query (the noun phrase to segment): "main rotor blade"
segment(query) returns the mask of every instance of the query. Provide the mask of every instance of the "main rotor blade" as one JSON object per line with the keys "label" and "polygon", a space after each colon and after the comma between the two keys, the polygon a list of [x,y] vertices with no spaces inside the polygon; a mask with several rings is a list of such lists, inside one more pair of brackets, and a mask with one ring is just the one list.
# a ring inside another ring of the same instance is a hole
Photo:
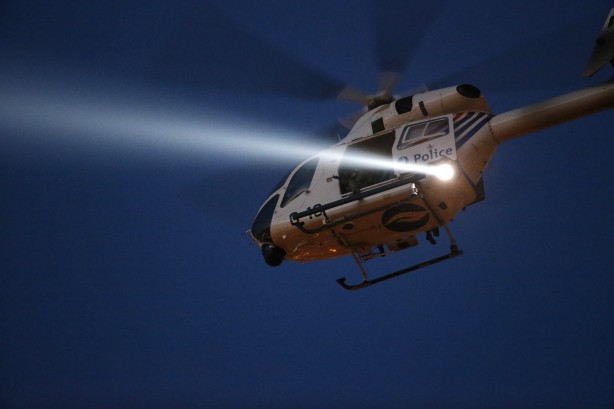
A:
{"label": "main rotor blade", "polygon": [[[592,44],[591,34],[595,33],[594,22],[600,19],[591,17],[581,19],[574,24],[546,33],[542,36],[529,39],[513,47],[501,50],[489,58],[473,63],[465,68],[451,73],[435,81],[428,82],[429,88],[439,88],[464,83],[473,83],[485,92],[511,92],[520,90],[527,91],[539,89],[546,90],[562,86],[569,83],[570,78],[568,69],[575,71],[578,79],[582,72],[586,59],[586,55],[579,53],[574,54],[574,50],[588,50]],[[544,53],[544,49],[564,47],[564,50]],[[512,71],[509,67],[516,67]]]}
{"label": "main rotor blade", "polygon": [[371,5],[374,17],[374,32],[378,69],[381,74],[380,83],[380,92],[390,96],[400,76],[406,69],[417,49],[425,33],[433,23],[439,10],[444,6],[445,0],[438,0],[415,2],[410,2],[399,0],[372,0]]}
{"label": "main rotor blade", "polygon": [[153,81],[166,83],[171,85],[217,91],[224,91],[262,95],[276,95],[320,99],[335,98],[344,87],[343,83],[311,67],[243,28],[237,26],[215,10],[202,4],[195,7],[191,15],[177,30],[174,37],[168,39],[166,46],[156,60],[150,77]]}
{"label": "main rotor blade", "polygon": [[402,75],[402,72],[379,72],[379,93],[382,95],[392,95],[393,92]]}
{"label": "main rotor blade", "polygon": [[373,96],[367,94],[362,91],[350,86],[346,86],[337,94],[337,99],[344,101],[356,102],[362,105],[368,105]]}
{"label": "main rotor blade", "polygon": [[345,128],[349,130],[350,129],[354,126],[357,121],[366,113],[366,110],[362,110],[353,113],[342,118],[339,118],[338,122]]}

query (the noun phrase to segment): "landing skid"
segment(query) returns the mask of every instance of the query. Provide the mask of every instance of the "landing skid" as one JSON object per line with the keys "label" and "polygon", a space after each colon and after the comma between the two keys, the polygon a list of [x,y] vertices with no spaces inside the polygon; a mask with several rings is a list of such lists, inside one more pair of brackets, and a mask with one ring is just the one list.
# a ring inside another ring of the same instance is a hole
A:
{"label": "landing skid", "polygon": [[[450,245],[450,253],[415,265],[371,280],[368,279],[367,274],[359,259],[359,255],[355,252],[351,253],[361,272],[363,279],[362,283],[354,285],[349,285],[345,283],[346,279],[345,277],[337,279],[337,283],[347,290],[357,290],[368,287],[373,285],[417,270],[440,262],[463,254],[462,250],[459,250],[456,241],[453,236],[451,231],[448,226],[442,219],[438,217],[436,212],[423,193],[421,193],[422,198],[432,214],[437,218],[440,226],[443,226],[448,236]],[[436,244],[435,237],[439,236],[439,228],[427,232],[427,240],[432,244]],[[349,247],[348,243],[343,236],[333,230],[333,232],[340,241],[345,245]],[[416,181],[416,187],[421,191],[420,185]]]}
{"label": "landing skid", "polygon": [[363,273],[363,282],[355,285],[349,285],[345,283],[346,279],[345,277],[337,279],[337,283],[347,290],[358,290],[399,276],[437,263],[463,254],[462,250],[459,250],[454,244],[451,248],[450,253],[412,266],[386,275],[370,280],[369,281]]}

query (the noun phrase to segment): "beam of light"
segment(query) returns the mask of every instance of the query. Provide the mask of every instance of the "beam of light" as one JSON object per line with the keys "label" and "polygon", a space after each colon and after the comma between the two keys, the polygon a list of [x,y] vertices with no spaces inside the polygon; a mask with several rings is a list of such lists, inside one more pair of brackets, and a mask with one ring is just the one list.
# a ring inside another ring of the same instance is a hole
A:
{"label": "beam of light", "polygon": [[386,169],[394,171],[398,173],[419,173],[436,176],[442,181],[446,181],[450,180],[454,177],[455,173],[453,166],[448,163],[427,165],[397,162],[396,163],[389,159],[386,159],[376,155],[360,154],[343,155],[343,157],[333,151],[326,151],[317,155],[333,161],[343,161],[344,166],[354,166],[360,169]]}
{"label": "beam of light", "polygon": [[[410,172],[433,175],[448,181],[454,174],[453,168],[447,164],[436,166],[393,162],[380,157],[361,154],[344,155],[344,149],[335,148],[322,151],[322,146],[309,143],[310,136],[266,124],[231,116],[224,112],[207,109],[164,95],[127,88],[119,90],[106,84],[94,86],[87,81],[54,83],[23,78],[16,80],[1,81],[2,91],[0,95],[0,126],[21,134],[28,133],[36,135],[30,142],[40,149],[60,149],[60,157],[69,153],[90,160],[92,154],[129,155],[129,160],[144,156],[177,160],[193,160],[205,166],[232,166],[232,162],[265,160],[286,165],[294,165],[316,154],[338,162],[343,155],[343,163],[362,168],[390,169],[400,173]],[[8,136],[13,133],[0,133],[0,142]]]}
{"label": "beam of light", "polygon": [[[277,163],[294,164],[322,149],[321,145],[309,143],[311,137],[281,127],[242,118],[239,113],[235,116],[201,105],[162,94],[135,89],[96,85],[94,81],[77,83],[42,81],[30,78],[12,78],[0,80],[0,126],[7,131],[0,134],[0,142],[16,145],[27,144],[41,150],[52,149],[59,150],[61,154],[116,154],[162,158],[185,159],[214,164],[231,161],[273,160]],[[23,140],[14,140],[30,134]]]}

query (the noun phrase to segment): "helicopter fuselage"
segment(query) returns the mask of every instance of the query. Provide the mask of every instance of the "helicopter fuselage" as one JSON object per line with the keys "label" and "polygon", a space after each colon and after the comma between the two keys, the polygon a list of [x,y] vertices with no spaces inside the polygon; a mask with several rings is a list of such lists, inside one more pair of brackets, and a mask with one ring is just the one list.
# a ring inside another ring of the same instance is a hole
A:
{"label": "helicopter fuselage", "polygon": [[[462,209],[483,198],[482,174],[498,145],[488,125],[492,115],[485,99],[477,88],[469,85],[461,85],[407,97],[371,110],[360,119],[349,134],[337,144],[307,159],[297,166],[282,186],[272,194],[262,207],[251,230],[252,239],[261,247],[268,264],[277,265],[283,258],[301,262],[338,257],[353,253],[365,259],[412,247],[418,243],[416,235],[422,232],[432,232],[451,220]],[[439,173],[442,169],[447,171],[444,176]]]}
{"label": "helicopter fuselage", "polygon": [[[447,224],[464,208],[484,198],[483,173],[500,143],[535,131],[614,107],[614,79],[605,82],[496,115],[492,114],[489,105],[478,88],[467,84],[420,93],[412,96],[396,99],[390,95],[391,82],[383,81],[380,94],[372,96],[357,94],[349,87],[338,95],[366,103],[368,110],[355,124],[347,136],[337,144],[303,161],[271,195],[260,209],[250,231],[252,239],[261,249],[266,263],[274,267],[286,259],[300,262],[327,259],[352,254],[362,273],[364,281],[356,285],[347,285],[344,278],[336,280],[343,288],[351,290],[360,289],[462,254]],[[418,245],[419,233],[426,233],[426,239],[433,244],[443,225],[450,241],[450,253],[370,280],[360,262]],[[609,62],[614,64],[614,10],[612,8],[596,43],[584,75],[589,77]]]}

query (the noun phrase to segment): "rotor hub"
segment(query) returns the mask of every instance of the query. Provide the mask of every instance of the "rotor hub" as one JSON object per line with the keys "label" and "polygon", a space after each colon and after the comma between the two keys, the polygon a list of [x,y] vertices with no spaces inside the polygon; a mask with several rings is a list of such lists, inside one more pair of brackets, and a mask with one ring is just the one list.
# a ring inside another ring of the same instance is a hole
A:
{"label": "rotor hub", "polygon": [[387,94],[382,94],[384,95],[378,95],[371,98],[367,105],[369,111],[379,107],[383,105],[386,105],[392,103],[396,99],[392,96]]}

